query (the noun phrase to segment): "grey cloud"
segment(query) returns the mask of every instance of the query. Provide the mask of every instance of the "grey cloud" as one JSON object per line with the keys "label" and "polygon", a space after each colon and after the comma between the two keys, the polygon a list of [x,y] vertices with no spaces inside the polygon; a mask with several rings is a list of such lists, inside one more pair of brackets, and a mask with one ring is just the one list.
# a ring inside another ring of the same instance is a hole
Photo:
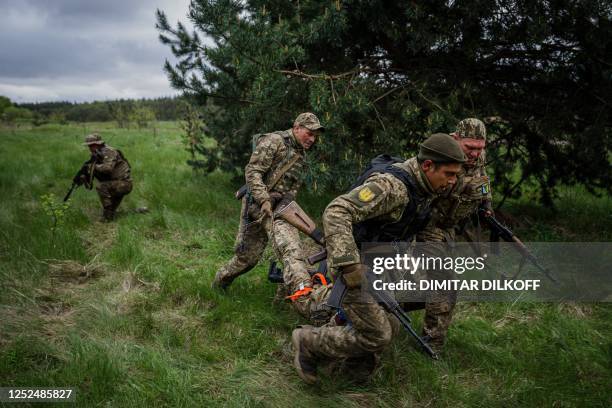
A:
{"label": "grey cloud", "polygon": [[41,100],[46,97],[52,100],[88,100],[87,89],[91,89],[91,99],[105,99],[119,97],[152,97],[151,92],[167,95],[176,93],[168,85],[162,70],[164,59],[172,59],[169,48],[159,43],[154,14],[156,7],[167,11],[170,21],[180,20],[187,23],[185,16],[188,9],[189,0],[113,0],[101,1],[67,0],[40,1],[28,0],[0,0],[0,39],[0,94],[4,94],[17,101]]}

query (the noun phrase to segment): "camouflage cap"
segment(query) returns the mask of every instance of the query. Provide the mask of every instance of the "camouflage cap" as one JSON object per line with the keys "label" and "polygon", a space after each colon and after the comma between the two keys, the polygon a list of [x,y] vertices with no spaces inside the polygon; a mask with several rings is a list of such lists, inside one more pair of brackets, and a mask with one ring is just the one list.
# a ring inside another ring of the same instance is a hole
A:
{"label": "camouflage cap", "polygon": [[459,122],[457,126],[455,134],[462,138],[469,138],[486,140],[486,129],[484,124],[481,120],[474,118],[468,118]]}
{"label": "camouflage cap", "polygon": [[432,135],[421,144],[417,158],[422,161],[425,160],[431,160],[436,163],[464,163],[466,158],[458,142],[454,138],[447,134],[441,133],[437,133]]}
{"label": "camouflage cap", "polygon": [[304,127],[310,130],[315,131],[315,130],[324,131],[324,128],[315,114],[309,112],[305,112],[298,115],[294,122],[294,125],[299,125]]}
{"label": "camouflage cap", "polygon": [[101,145],[105,143],[102,139],[100,135],[96,133],[94,133],[87,136],[86,135],[85,142],[82,144],[87,146],[92,145]]}

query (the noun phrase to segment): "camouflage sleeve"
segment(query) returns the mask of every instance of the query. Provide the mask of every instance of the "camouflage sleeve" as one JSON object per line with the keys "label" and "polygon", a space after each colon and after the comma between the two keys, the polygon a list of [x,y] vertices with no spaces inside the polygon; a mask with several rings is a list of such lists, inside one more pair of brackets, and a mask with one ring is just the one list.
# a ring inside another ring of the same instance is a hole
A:
{"label": "camouflage sleeve", "polygon": [[401,217],[402,211],[409,199],[407,189],[401,181],[389,174],[375,174],[367,179],[365,183],[349,192],[334,199],[327,207],[323,215],[323,225],[325,233],[326,247],[328,254],[328,266],[335,267],[352,264],[360,262],[359,250],[353,236],[353,224],[369,219],[383,216],[391,221],[397,221]]}
{"label": "camouflage sleeve", "polygon": [[104,149],[101,162],[95,164],[95,171],[104,174],[108,174],[112,173],[118,159],[118,154],[116,151],[108,149]]}
{"label": "camouflage sleeve", "polygon": [[479,158],[481,162],[480,171],[482,176],[486,176],[487,177],[489,181],[486,196],[483,200],[483,201],[491,203],[492,201],[492,191],[491,186],[490,179],[488,176],[486,169],[486,152],[483,151],[483,152],[480,158]]}
{"label": "camouflage sleeve", "polygon": [[246,182],[254,199],[258,204],[262,204],[270,199],[264,179],[265,175],[273,165],[275,156],[283,142],[281,136],[275,134],[271,134],[262,137],[259,141],[255,149],[250,158],[249,162],[245,168],[245,174]]}

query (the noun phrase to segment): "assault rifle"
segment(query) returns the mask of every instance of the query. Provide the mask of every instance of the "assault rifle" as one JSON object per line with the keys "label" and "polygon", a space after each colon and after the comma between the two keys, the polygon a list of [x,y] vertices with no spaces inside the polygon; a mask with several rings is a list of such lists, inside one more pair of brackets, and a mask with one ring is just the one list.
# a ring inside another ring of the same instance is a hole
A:
{"label": "assault rifle", "polygon": [[[433,359],[439,359],[438,355],[422,337],[418,335],[412,326],[412,322],[410,318],[404,311],[395,299],[383,291],[370,290],[371,294],[377,302],[381,305],[390,313],[396,317],[404,328],[417,342],[426,354],[427,354]],[[343,300],[346,294],[348,289],[342,279],[336,279],[326,305],[337,310],[341,309]],[[372,287],[372,280],[374,276],[368,272],[366,276],[369,287]]]}
{"label": "assault rifle", "polygon": [[498,245],[494,246],[495,244],[499,242],[500,238],[507,242],[510,242],[514,244],[513,246],[522,256],[521,262],[517,273],[511,278],[514,279],[520,274],[526,260],[528,260],[549,279],[554,283],[558,283],[558,280],[553,277],[548,269],[541,265],[533,254],[529,250],[526,246],[509,228],[504,225],[492,215],[488,215],[487,210],[483,208],[479,208],[478,212],[489,225],[491,232],[491,236],[490,240],[495,253],[499,252]]}
{"label": "assault rifle", "polygon": [[89,160],[85,161],[84,163],[74,176],[72,180],[72,184],[69,190],[62,201],[67,202],[74,190],[81,185],[85,185],[86,188],[90,190],[93,188],[93,165],[100,160],[100,156],[96,153],[93,153]]}
{"label": "assault rifle", "polygon": [[[321,246],[325,246],[323,233],[318,229],[313,221],[299,206],[295,201],[293,201],[277,211],[276,214],[290,224],[310,237]],[[419,344],[428,355],[434,359],[438,359],[437,355],[431,348],[415,331],[412,327],[410,318],[402,309],[396,300],[383,291],[371,291],[374,298],[380,304],[390,313],[394,315],[408,332]],[[336,279],[326,305],[337,310],[341,310],[343,301],[348,289],[342,279]],[[311,265],[318,261],[322,261],[327,258],[327,254],[325,250],[307,259]],[[374,275],[367,273],[369,286]],[[270,266],[272,272],[276,272],[276,264]],[[313,258],[317,260],[312,262]]]}

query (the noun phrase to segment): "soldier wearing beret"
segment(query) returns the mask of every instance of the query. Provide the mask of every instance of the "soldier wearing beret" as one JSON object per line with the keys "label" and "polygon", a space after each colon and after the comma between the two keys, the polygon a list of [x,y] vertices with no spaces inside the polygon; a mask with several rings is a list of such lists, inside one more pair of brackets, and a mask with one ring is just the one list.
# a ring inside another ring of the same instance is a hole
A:
{"label": "soldier wearing beret", "polygon": [[81,175],[79,180],[73,180],[78,184],[86,183],[91,184],[91,177],[95,178],[98,182],[96,189],[103,207],[102,221],[111,221],[115,219],[117,209],[125,195],[129,194],[132,189],[131,169],[129,163],[120,150],[107,146],[98,133],[86,136],[84,145],[89,148],[91,155],[91,167],[88,175]]}
{"label": "soldier wearing beret", "polygon": [[[459,122],[455,132],[450,135],[459,143],[467,159],[457,177],[457,182],[447,191],[435,200],[432,206],[432,215],[428,226],[417,234],[417,241],[426,243],[423,247],[423,252],[430,257],[444,257],[449,255],[450,249],[448,245],[456,240],[456,235],[461,225],[467,222],[469,216],[477,211],[479,206],[484,207],[491,214],[491,189],[485,167],[486,128],[483,122],[475,118],[468,118]],[[431,293],[425,304],[425,313],[423,331],[424,339],[437,352],[442,351],[456,302],[456,291]],[[448,270],[431,270],[427,272],[427,279],[453,279],[453,272]]]}
{"label": "soldier wearing beret", "polygon": [[219,269],[214,279],[213,286],[225,289],[239,276],[249,271],[258,263],[269,240],[272,241],[277,256],[283,263],[283,278],[295,308],[302,314],[309,318],[309,300],[314,286],[305,262],[298,230],[280,218],[274,216],[273,210],[295,199],[302,184],[302,176],[306,151],[311,148],[324,128],[317,117],[312,113],[301,113],[295,120],[291,129],[254,136],[254,150],[245,169],[247,192],[242,199],[242,215],[235,245],[234,255],[230,261]]}
{"label": "soldier wearing beret", "polygon": [[299,375],[307,383],[317,382],[317,364],[323,361],[346,360],[360,361],[373,369],[381,352],[390,342],[399,325],[396,318],[385,311],[368,292],[360,290],[366,268],[361,262],[359,244],[365,242],[409,241],[420,228],[424,227],[432,200],[439,193],[455,183],[465,157],[458,143],[448,134],[434,134],[421,144],[418,156],[401,163],[390,165],[372,174],[360,185],[333,200],[327,207],[323,216],[323,223],[329,267],[343,280],[348,289],[343,302],[343,310],[351,324],[347,327],[331,324],[321,327],[304,326],[293,331],[292,338],[295,353],[294,364]]}

